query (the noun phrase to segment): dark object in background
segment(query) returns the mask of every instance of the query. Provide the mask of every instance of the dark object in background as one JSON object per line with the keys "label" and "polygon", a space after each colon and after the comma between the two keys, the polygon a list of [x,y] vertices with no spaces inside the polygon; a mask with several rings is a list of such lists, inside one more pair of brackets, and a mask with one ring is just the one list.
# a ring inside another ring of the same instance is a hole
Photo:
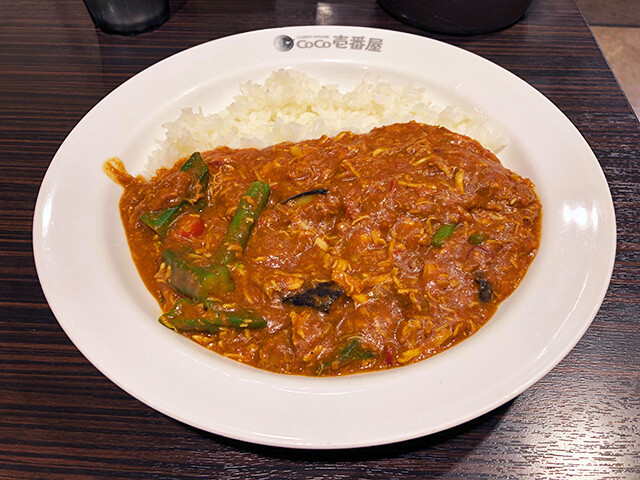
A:
{"label": "dark object in background", "polygon": [[407,24],[435,32],[453,34],[474,34],[492,32],[509,26],[515,23],[524,15],[532,0],[378,0],[383,9],[392,16]]}
{"label": "dark object in background", "polygon": [[96,27],[106,33],[125,35],[134,35],[157,28],[165,22],[170,16],[169,0],[83,0]]}

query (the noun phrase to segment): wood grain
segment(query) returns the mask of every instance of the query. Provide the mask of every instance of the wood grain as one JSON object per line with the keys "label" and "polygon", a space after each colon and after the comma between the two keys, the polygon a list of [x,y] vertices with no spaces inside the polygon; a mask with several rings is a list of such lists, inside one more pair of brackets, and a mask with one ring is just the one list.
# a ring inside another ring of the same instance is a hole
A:
{"label": "wood grain", "polygon": [[[385,14],[373,0],[330,1],[186,0],[172,2],[172,19],[156,31],[136,37],[107,36],[95,30],[81,0],[0,0],[0,248],[0,479],[78,479],[101,478],[134,479],[333,479],[372,478],[385,479],[452,478],[483,479],[640,478],[640,221],[640,127],[581,16],[572,0],[535,0],[526,18],[511,28],[497,33],[467,37],[434,35],[407,27]],[[38,282],[32,255],[31,232],[33,211],[40,182],[60,143],[87,111],[116,86],[161,59],[204,41],[259,28],[317,23],[363,25],[410,32],[446,41],[478,54],[510,70],[542,92],[567,115],[589,142],[605,172],[615,203],[618,227],[618,247],[614,273],[605,301],[590,329],[572,352],[546,377],[509,403],[473,421],[434,435],[384,447],[338,451],[297,451],[246,444],[196,430],[157,413],[126,394],[98,372],[68,340],[49,309]]]}

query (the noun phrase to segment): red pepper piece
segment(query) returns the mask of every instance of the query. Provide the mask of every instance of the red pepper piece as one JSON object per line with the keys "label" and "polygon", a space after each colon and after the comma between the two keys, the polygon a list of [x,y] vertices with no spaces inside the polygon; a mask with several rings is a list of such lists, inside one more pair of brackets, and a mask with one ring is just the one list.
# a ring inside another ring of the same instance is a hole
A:
{"label": "red pepper piece", "polygon": [[180,223],[178,225],[176,229],[176,236],[181,239],[186,240],[200,236],[203,232],[204,234],[205,226],[204,222],[201,216],[197,215],[188,215],[183,218],[185,219],[180,219]]}

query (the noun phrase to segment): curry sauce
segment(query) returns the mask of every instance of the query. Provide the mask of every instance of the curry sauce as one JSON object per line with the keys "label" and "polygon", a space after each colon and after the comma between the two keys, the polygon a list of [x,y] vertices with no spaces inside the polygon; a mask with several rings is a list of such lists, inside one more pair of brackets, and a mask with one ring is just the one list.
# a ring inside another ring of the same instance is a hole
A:
{"label": "curry sauce", "polygon": [[132,256],[142,279],[164,312],[159,321],[203,346],[238,362],[280,373],[310,375],[337,375],[397,367],[423,360],[469,337],[490,319],[500,303],[516,289],[537,251],[540,238],[541,206],[531,182],[503,167],[497,157],[472,139],[439,127],[410,122],[377,128],[366,134],[342,133],[335,137],[275,145],[264,149],[234,149],[223,147],[181,160],[171,169],[160,169],[151,180],[129,176],[117,161],[106,164],[107,172],[125,188],[119,206]]}

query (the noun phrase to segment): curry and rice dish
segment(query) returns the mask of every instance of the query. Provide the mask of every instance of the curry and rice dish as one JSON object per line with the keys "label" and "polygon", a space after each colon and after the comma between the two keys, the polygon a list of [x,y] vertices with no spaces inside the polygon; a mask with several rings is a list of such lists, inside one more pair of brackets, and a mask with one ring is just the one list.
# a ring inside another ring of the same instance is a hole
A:
{"label": "curry and rice dish", "polygon": [[106,172],[124,188],[119,208],[132,256],[143,281],[162,307],[161,323],[213,351],[244,364],[280,373],[308,375],[337,375],[385,369],[414,363],[436,354],[469,337],[490,319],[500,303],[516,289],[538,250],[542,209],[531,182],[503,167],[497,157],[474,140],[440,127],[411,122],[379,127],[366,134],[347,133],[296,143],[286,142],[262,149],[233,149],[225,147],[191,155],[167,169],[162,168],[149,180],[129,175],[117,159],[105,164]]}

